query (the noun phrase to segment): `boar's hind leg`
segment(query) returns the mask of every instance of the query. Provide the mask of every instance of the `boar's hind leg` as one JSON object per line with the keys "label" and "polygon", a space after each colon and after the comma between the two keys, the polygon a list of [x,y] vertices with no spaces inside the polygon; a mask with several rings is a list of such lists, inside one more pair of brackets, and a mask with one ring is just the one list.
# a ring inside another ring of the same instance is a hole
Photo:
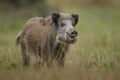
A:
{"label": "boar's hind leg", "polygon": [[41,67],[42,63],[41,61],[40,50],[38,49],[41,49],[37,46],[36,45],[35,52],[35,56],[36,60],[34,66],[37,67]]}
{"label": "boar's hind leg", "polygon": [[26,47],[25,44],[23,44],[21,45],[22,53],[22,58],[23,66],[28,66],[30,61],[30,58],[26,51]]}

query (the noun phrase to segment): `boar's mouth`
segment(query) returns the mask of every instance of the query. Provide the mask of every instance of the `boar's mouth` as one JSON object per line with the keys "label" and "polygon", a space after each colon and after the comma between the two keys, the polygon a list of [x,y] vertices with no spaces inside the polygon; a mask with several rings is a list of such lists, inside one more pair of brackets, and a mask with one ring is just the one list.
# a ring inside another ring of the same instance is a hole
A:
{"label": "boar's mouth", "polygon": [[68,32],[66,38],[67,39],[65,39],[61,37],[58,38],[60,39],[58,39],[60,43],[64,43],[71,44],[76,42],[77,40],[76,36],[70,35]]}
{"label": "boar's mouth", "polygon": [[70,35],[68,32],[67,34],[67,41],[68,43],[72,43],[76,42],[77,38],[76,40],[76,36]]}

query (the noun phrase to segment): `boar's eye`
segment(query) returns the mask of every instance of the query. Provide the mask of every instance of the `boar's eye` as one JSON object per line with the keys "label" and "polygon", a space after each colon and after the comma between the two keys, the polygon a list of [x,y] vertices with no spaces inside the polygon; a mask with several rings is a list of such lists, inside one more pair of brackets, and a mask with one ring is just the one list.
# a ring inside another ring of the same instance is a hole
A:
{"label": "boar's eye", "polygon": [[63,27],[67,24],[64,23],[59,24]]}

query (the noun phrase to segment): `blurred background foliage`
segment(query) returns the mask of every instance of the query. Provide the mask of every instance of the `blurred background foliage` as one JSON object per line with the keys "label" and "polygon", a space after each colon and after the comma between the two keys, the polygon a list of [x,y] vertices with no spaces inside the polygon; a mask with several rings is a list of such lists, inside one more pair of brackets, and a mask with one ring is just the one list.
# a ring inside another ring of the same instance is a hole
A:
{"label": "blurred background foliage", "polygon": [[36,12],[41,13],[41,15],[46,15],[49,11],[60,10],[62,6],[63,7],[67,6],[72,7],[78,7],[76,8],[85,7],[94,6],[99,7],[103,7],[116,8],[120,8],[120,0],[0,0],[0,9],[4,10],[8,10],[8,9],[12,8],[17,10],[22,8],[27,9],[28,9],[28,7],[32,10],[33,8],[39,11]]}
{"label": "blurred background foliage", "polygon": [[41,7],[44,7],[49,4],[46,3],[51,3],[52,5],[63,6],[65,2],[66,3],[70,5],[76,6],[80,7],[78,6],[85,6],[90,5],[103,7],[104,6],[109,7],[107,6],[111,7],[109,6],[114,7],[120,7],[120,1],[118,0],[73,0],[75,1],[71,0],[67,1],[69,0],[0,0],[0,4],[2,5],[3,3],[3,5],[8,7],[12,6],[17,8],[22,7],[29,7],[27,6],[31,7],[29,6],[33,7],[31,6],[36,6],[36,4],[42,4],[43,5],[44,3],[44,6]]}
{"label": "blurred background foliage", "polygon": [[[62,12],[84,14],[84,11],[86,16],[90,15],[88,14],[87,13],[93,12],[91,11],[95,12],[99,12],[97,13],[90,13],[96,15],[100,13],[102,15],[100,16],[105,16],[108,18],[106,19],[112,20],[110,16],[109,17],[109,12],[111,11],[110,15],[114,14],[114,15],[118,13],[120,8],[120,0],[0,0],[0,19],[1,17],[0,21],[5,24],[0,24],[0,30],[6,29],[10,30],[8,29],[18,29],[16,28],[20,29],[18,28],[23,25],[21,24],[22,20],[23,22],[27,20],[29,18],[36,16],[43,16],[43,17],[48,15],[53,12]],[[107,15],[108,13],[108,17]],[[103,15],[102,14],[103,12]],[[7,26],[9,27],[6,27]],[[13,27],[10,27],[11,26]]]}
{"label": "blurred background foliage", "polygon": [[[118,0],[73,0],[75,1],[71,0],[67,1],[68,0],[0,0],[1,4],[6,4],[6,5],[10,4],[12,6],[18,7],[19,6],[23,6],[24,5],[25,6],[34,5],[38,3],[45,3],[46,1],[49,2],[57,4],[55,3],[58,2],[64,3],[62,2],[67,3],[65,2],[70,3],[72,3],[74,6],[74,4],[78,6],[79,6],[79,4],[83,4],[83,2],[85,7],[85,3],[87,6],[87,4],[92,5],[105,6],[109,6],[107,5],[112,6],[110,5],[115,6],[120,6],[118,2],[120,1]],[[75,4],[76,2],[77,4]]]}

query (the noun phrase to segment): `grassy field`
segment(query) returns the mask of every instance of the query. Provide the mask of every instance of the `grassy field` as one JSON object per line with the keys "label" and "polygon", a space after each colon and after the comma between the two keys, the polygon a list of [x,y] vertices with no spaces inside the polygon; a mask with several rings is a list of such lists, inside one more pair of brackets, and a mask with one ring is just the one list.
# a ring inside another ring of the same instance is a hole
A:
{"label": "grassy field", "polygon": [[0,80],[120,80],[120,75],[119,77],[120,71],[120,10],[116,9],[106,8],[92,8],[94,7],[86,9],[87,8],[77,9],[72,9],[72,11],[68,9],[67,8],[62,10],[63,11],[69,13],[78,13],[80,18],[79,23],[76,27],[78,32],[79,32],[78,41],[73,45],[71,45],[71,47],[66,57],[65,66],[62,70],[56,67],[47,69],[49,68],[44,67],[40,70],[36,70],[32,67],[31,66],[27,68],[22,68],[21,59],[21,53],[20,48],[15,46],[15,39],[18,32],[22,30],[24,26],[24,23],[31,17],[36,16],[36,14],[32,12],[20,11],[9,11],[9,13],[2,12],[0,15]]}

